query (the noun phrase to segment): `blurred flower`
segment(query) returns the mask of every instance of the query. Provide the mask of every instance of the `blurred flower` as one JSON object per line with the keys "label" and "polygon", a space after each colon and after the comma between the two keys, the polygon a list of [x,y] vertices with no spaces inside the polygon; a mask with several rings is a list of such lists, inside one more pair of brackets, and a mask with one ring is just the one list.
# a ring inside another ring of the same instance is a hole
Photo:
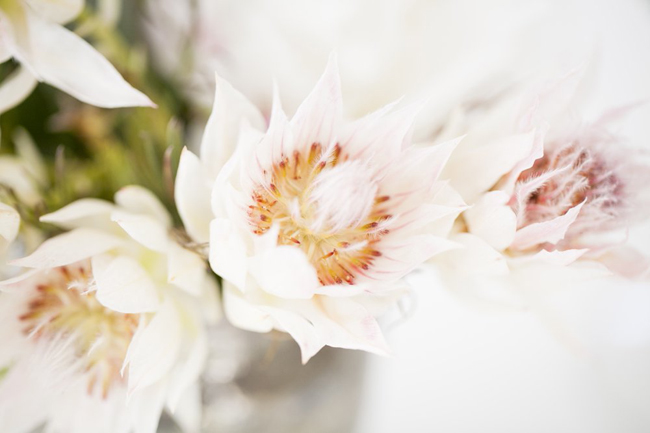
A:
{"label": "blurred flower", "polygon": [[224,303],[227,316],[236,326],[261,332],[277,329],[289,332],[301,347],[304,363],[325,345],[386,353],[387,349],[374,315],[400,295],[404,286],[399,279],[432,256],[455,246],[445,238],[455,217],[465,207],[456,193],[437,177],[458,140],[431,147],[410,147],[409,131],[419,107],[411,106],[397,111],[392,104],[355,122],[343,123],[339,76],[333,59],[319,82],[289,122],[277,100],[265,134],[251,126],[264,127],[264,119],[247,100],[224,81],[218,78],[215,106],[202,142],[201,160],[187,150],[182,154],[175,193],[179,211],[191,236],[198,242],[209,242],[210,263],[214,271],[225,279]]}
{"label": "blurred flower", "polygon": [[205,323],[217,319],[216,284],[208,276],[202,259],[179,245],[172,237],[170,215],[151,193],[141,187],[126,187],[116,194],[116,205],[98,199],[81,199],[41,219],[71,230],[46,241],[32,254],[13,263],[33,269],[3,283],[0,306],[3,310],[3,349],[0,362],[5,372],[0,384],[0,425],[2,431],[23,432],[44,423],[53,432],[154,432],[165,404],[188,431],[197,431],[200,418],[200,398],[197,381],[207,354]]}
{"label": "blurred flower", "polygon": [[6,111],[19,103],[29,95],[39,80],[59,88],[86,103],[109,108],[129,106],[154,106],[150,99],[129,85],[106,59],[90,45],[81,38],[63,26],[79,15],[84,5],[84,0],[70,0],[53,2],[46,0],[3,0],[0,4],[0,63],[13,58],[22,65],[0,85],[0,112]]}
{"label": "blurred flower", "polygon": [[[624,146],[621,138],[608,131],[607,126],[628,111],[630,107],[613,110],[591,124],[584,124],[573,113],[582,73],[575,71],[540,92],[526,111],[517,110],[519,96],[507,101],[470,127],[467,138],[452,157],[445,173],[467,201],[474,205],[463,214],[453,239],[467,247],[467,252],[450,252],[444,263],[447,276],[456,282],[455,286],[492,292],[504,297],[511,287],[515,298],[521,296],[521,285],[540,287],[560,284],[564,287],[572,281],[601,277],[608,273],[605,268],[628,278],[646,278],[650,261],[640,252],[624,244],[631,225],[644,219],[650,211],[650,199],[643,185],[650,181],[648,154]],[[449,134],[455,134],[462,122],[451,121]],[[464,275],[451,275],[461,268]],[[563,277],[550,277],[554,272]]]}

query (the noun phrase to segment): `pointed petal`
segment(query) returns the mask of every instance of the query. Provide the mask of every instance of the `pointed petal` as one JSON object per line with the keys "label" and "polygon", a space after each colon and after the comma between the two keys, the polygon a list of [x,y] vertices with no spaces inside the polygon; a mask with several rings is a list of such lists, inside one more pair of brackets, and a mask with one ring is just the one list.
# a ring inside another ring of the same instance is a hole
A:
{"label": "pointed petal", "polygon": [[[173,373],[169,384],[168,399],[167,404],[172,414],[174,414],[185,392],[189,389],[191,385],[197,382],[205,365],[208,354],[208,346],[206,336],[201,332],[194,340],[186,353],[186,357],[178,364]],[[201,326],[201,324],[196,325]]]}
{"label": "pointed petal", "polygon": [[155,106],[148,97],[132,87],[122,78],[117,70],[98,52],[89,44],[74,33],[59,25],[51,23],[31,14],[28,15],[30,36],[29,52],[24,52],[20,55],[37,75],[39,79],[57,87],[84,102],[101,107],[110,108],[133,106]]}
{"label": "pointed petal", "polygon": [[79,228],[47,240],[35,251],[29,256],[11,262],[12,265],[34,268],[50,268],[68,265],[107,251],[120,246],[123,242],[120,238],[97,230],[85,228]]}
{"label": "pointed petal", "polygon": [[236,146],[241,124],[244,119],[254,127],[263,130],[266,124],[263,116],[260,112],[248,99],[235,89],[224,79],[217,75],[214,104],[202,139],[200,156],[210,180],[214,180],[224,164],[232,155]]}
{"label": "pointed petal", "polygon": [[256,257],[256,263],[250,267],[261,288],[266,292],[285,299],[307,299],[312,297],[315,291],[319,286],[319,281],[315,270],[302,250],[291,246],[282,245],[267,251]]}
{"label": "pointed petal", "polygon": [[20,225],[20,216],[16,210],[10,206],[0,202],[0,236],[7,242],[11,242],[14,240],[18,233]]}
{"label": "pointed petal", "polygon": [[40,218],[40,221],[57,225],[57,226],[69,229],[80,227],[84,227],[101,229],[110,225],[110,213],[116,208],[113,204],[107,201],[93,198],[84,198],[76,201],[54,212],[45,215]]}
{"label": "pointed petal", "polygon": [[167,384],[163,382],[159,382],[152,385],[139,391],[132,396],[128,404],[128,409],[130,413],[131,423],[133,426],[133,433],[157,433],[159,421],[164,408]]}
{"label": "pointed petal", "polygon": [[569,227],[576,219],[584,203],[583,202],[570,209],[563,215],[548,221],[529,225],[518,230],[512,243],[511,248],[522,250],[544,243],[549,243],[554,244],[563,239]]}
{"label": "pointed petal", "polygon": [[502,191],[492,191],[483,195],[473,207],[465,211],[463,215],[468,226],[469,232],[480,237],[497,250],[501,251],[506,248],[513,242],[517,228],[517,217],[510,207],[506,204],[510,197]]}
{"label": "pointed petal", "polygon": [[223,306],[226,317],[231,324],[237,327],[248,331],[264,333],[272,330],[274,325],[273,321],[268,312],[247,300],[243,295],[240,290],[230,283],[225,281],[223,287]]}
{"label": "pointed petal", "polygon": [[106,255],[100,255],[92,257],[92,271],[97,287],[96,297],[99,302],[106,307],[122,313],[139,313],[156,311],[160,303],[156,286],[147,273],[136,260],[126,256],[113,257]]}
{"label": "pointed petal", "polygon": [[129,373],[128,386],[130,395],[159,381],[169,372],[175,363],[181,346],[181,333],[182,325],[177,310],[170,300],[166,300],[153,317],[150,323],[137,331],[138,336],[134,338],[128,350],[127,355],[129,366]]}
{"label": "pointed petal", "polygon": [[182,247],[174,242],[170,242],[168,250],[168,282],[184,290],[188,293],[195,296],[199,296],[203,293],[205,279],[207,278],[206,272],[206,268],[204,260],[196,254]]}
{"label": "pointed petal", "polygon": [[166,253],[170,242],[167,228],[154,218],[144,215],[138,215],[118,210],[111,213],[111,217],[112,221],[116,222],[129,236],[148,249],[162,253]]}
{"label": "pointed petal", "polygon": [[138,214],[147,215],[166,227],[171,227],[172,223],[170,214],[165,207],[155,195],[149,190],[140,186],[132,185],[120,189],[115,195],[115,200],[116,204],[133,214]]}
{"label": "pointed petal", "polygon": [[32,93],[38,82],[36,78],[29,70],[30,69],[21,66],[15,71],[0,83],[0,114],[5,112],[16,106],[28,97]]}
{"label": "pointed petal", "polygon": [[211,206],[211,198],[210,185],[208,181],[208,177],[198,157],[184,147],[181,156],[175,182],[175,199],[177,208],[186,229],[191,238],[198,242],[205,243],[209,242],[209,230],[210,222],[213,217]]}
{"label": "pointed petal", "polygon": [[276,308],[267,308],[270,314],[283,331],[289,333],[299,346],[301,351],[301,359],[303,364],[305,364],[324,347],[326,343],[319,334],[312,323],[304,317],[299,314],[289,311]]}
{"label": "pointed petal", "polygon": [[234,227],[231,221],[223,218],[215,218],[210,225],[210,245],[209,258],[210,266],[216,274],[229,281],[238,287],[243,290],[246,282],[247,266],[246,262],[247,258],[247,251],[246,246]]}
{"label": "pointed petal", "polygon": [[342,103],[341,88],[336,57],[331,55],[325,72],[310,94],[299,107],[291,121],[292,128],[294,132],[294,138],[297,148],[306,148],[313,143],[319,143],[326,147],[330,145],[336,136],[336,129],[342,116]]}

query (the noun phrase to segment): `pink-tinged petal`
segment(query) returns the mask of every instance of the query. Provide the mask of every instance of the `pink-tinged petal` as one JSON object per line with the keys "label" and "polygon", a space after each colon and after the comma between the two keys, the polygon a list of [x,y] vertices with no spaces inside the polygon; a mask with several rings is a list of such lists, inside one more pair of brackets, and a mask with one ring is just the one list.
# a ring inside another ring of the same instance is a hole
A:
{"label": "pink-tinged petal", "polygon": [[106,307],[122,313],[140,313],[156,311],[160,303],[159,297],[156,286],[145,269],[135,260],[126,256],[113,257],[109,255],[99,255],[93,257],[91,262],[93,275],[97,288],[96,297],[99,302]]}
{"label": "pink-tinged petal", "polygon": [[524,250],[540,244],[546,243],[555,244],[563,239],[570,226],[576,219],[584,203],[584,201],[568,210],[565,214],[548,221],[528,225],[518,230],[516,234],[513,242],[510,247],[514,249]]}
{"label": "pink-tinged petal", "polygon": [[163,253],[167,252],[168,246],[170,242],[167,228],[154,218],[144,215],[138,215],[127,212],[116,210],[111,215],[111,219],[116,223],[133,239],[142,245],[151,250]]}
{"label": "pink-tinged petal", "polygon": [[263,130],[266,124],[263,116],[260,112],[248,99],[235,89],[225,80],[217,75],[216,80],[215,98],[212,112],[209,118],[201,144],[200,156],[209,179],[213,181],[225,163],[232,155],[238,140],[241,125],[244,120],[256,128]]}
{"label": "pink-tinged petal", "polygon": [[522,172],[532,167],[535,161],[544,156],[544,143],[545,135],[548,129],[548,124],[544,124],[533,131],[534,137],[532,148],[530,154],[519,162],[507,176],[506,180],[500,187],[500,189],[509,193],[513,190],[518,179]]}
{"label": "pink-tinged petal", "polygon": [[245,288],[247,271],[247,247],[231,221],[223,218],[215,218],[210,225],[210,239],[209,262],[212,269],[216,274],[229,281],[242,290]]}
{"label": "pink-tinged petal", "polygon": [[84,0],[25,0],[28,6],[37,14],[41,17],[49,21],[61,24],[65,24],[71,21],[82,12],[84,5]]}
{"label": "pink-tinged petal", "polygon": [[395,104],[391,104],[346,126],[338,139],[345,155],[355,159],[363,159],[372,158],[377,165],[389,164],[394,159],[398,157],[409,137],[410,132],[415,119],[422,107],[423,103],[414,103],[406,107],[389,113]]}
{"label": "pink-tinged petal", "polygon": [[263,333],[271,331],[274,327],[274,323],[268,312],[261,307],[247,300],[239,290],[225,280],[223,288],[223,304],[226,317],[231,324],[241,329],[250,331]]}
{"label": "pink-tinged petal", "polygon": [[115,200],[116,204],[131,213],[149,216],[165,227],[171,227],[172,224],[171,217],[165,207],[155,195],[149,190],[140,186],[132,185],[121,188],[115,195]]}
{"label": "pink-tinged petal", "polygon": [[45,215],[40,218],[40,221],[56,225],[68,229],[80,227],[94,228],[101,229],[110,226],[110,214],[116,208],[113,204],[107,201],[93,198],[85,198],[76,201],[54,212]]}
{"label": "pink-tinged petal", "polygon": [[38,81],[31,71],[27,68],[21,66],[15,71],[0,83],[0,114],[5,112],[16,106],[28,97],[32,92],[36,86]]}
{"label": "pink-tinged petal", "polygon": [[181,333],[182,325],[178,312],[170,300],[166,300],[147,325],[137,331],[128,349],[126,359],[128,366],[128,386],[130,395],[160,381],[169,373],[176,362],[182,342],[182,337]]}
{"label": "pink-tinged petal", "polygon": [[321,296],[317,298],[318,304],[316,308],[305,315],[313,324],[318,334],[327,346],[366,351],[372,353],[385,356],[390,355],[390,350],[384,338],[381,330],[375,318],[360,303],[348,298],[330,298]]}
{"label": "pink-tinged petal", "polygon": [[458,146],[457,151],[453,153],[443,171],[442,178],[450,180],[452,185],[468,203],[472,203],[483,193],[489,190],[498,182],[500,178],[511,170],[531,153],[535,140],[535,131],[523,134],[510,136],[485,142],[477,143],[474,138],[470,135]]}
{"label": "pink-tinged petal", "polygon": [[342,115],[342,103],[341,88],[336,57],[331,55],[325,72],[310,94],[299,107],[291,121],[295,141],[297,149],[306,149],[313,143],[319,143],[324,147],[328,147],[337,138],[335,134]]}
{"label": "pink-tinged petal", "polygon": [[4,240],[6,242],[11,242],[14,240],[18,233],[20,225],[20,216],[16,210],[10,206],[0,202],[0,235]]}
{"label": "pink-tinged petal", "polygon": [[44,81],[66,92],[84,102],[101,107],[110,108],[133,106],[155,106],[150,99],[127,83],[110,63],[88,43],[74,33],[59,25],[48,22],[28,13],[29,41],[28,49],[20,54],[21,61],[27,64],[40,80]]}
{"label": "pink-tinged petal", "polygon": [[209,242],[209,230],[210,222],[213,216],[210,205],[210,182],[203,166],[197,156],[190,151],[184,148],[181,154],[180,160],[175,182],[175,199],[177,208],[186,229],[191,238],[198,242],[205,243]]}
{"label": "pink-tinged petal", "polygon": [[533,255],[527,255],[510,259],[510,263],[518,266],[529,263],[545,263],[557,266],[567,266],[584,256],[589,250],[587,249],[568,249],[570,250],[552,251],[542,250]]}
{"label": "pink-tinged petal", "polygon": [[29,290],[30,286],[30,280],[34,279],[36,280],[42,277],[44,271],[41,269],[31,269],[29,270],[9,279],[0,282],[0,292],[6,292],[8,293]]}
{"label": "pink-tinged petal", "polygon": [[33,268],[50,268],[68,265],[107,251],[117,247],[123,244],[123,240],[118,237],[97,230],[86,228],[79,228],[47,240],[35,251],[30,255],[26,257],[12,261],[11,265]]}
{"label": "pink-tinged petal", "polygon": [[199,296],[203,293],[205,279],[207,279],[205,263],[202,258],[195,253],[184,248],[174,242],[170,242],[167,253],[168,257],[168,282],[184,290],[188,293],[195,296]]}
{"label": "pink-tinged petal", "polygon": [[319,283],[317,274],[306,255],[301,249],[291,246],[282,245],[269,250],[254,258],[254,264],[250,269],[261,288],[266,292],[285,299],[308,299],[312,297]]}
{"label": "pink-tinged petal", "polygon": [[515,214],[507,204],[509,200],[509,196],[505,193],[501,191],[492,191],[483,195],[474,206],[464,212],[463,215],[468,227],[469,232],[481,238],[491,246],[497,250],[501,251],[505,249],[513,242],[517,229],[517,218]]}
{"label": "pink-tinged petal", "polygon": [[621,246],[609,249],[603,254],[598,256],[597,260],[605,265],[608,269],[617,274],[630,279],[637,279],[648,278],[650,275],[650,259],[635,249],[627,246]]}

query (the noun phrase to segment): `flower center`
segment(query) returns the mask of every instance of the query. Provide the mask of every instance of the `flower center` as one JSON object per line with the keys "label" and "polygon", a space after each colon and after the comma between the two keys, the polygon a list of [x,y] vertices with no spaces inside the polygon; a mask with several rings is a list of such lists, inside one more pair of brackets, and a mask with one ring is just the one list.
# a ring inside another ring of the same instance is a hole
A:
{"label": "flower center", "polygon": [[58,268],[47,275],[47,279],[36,286],[36,294],[29,300],[26,312],[19,317],[26,325],[23,332],[35,338],[47,338],[52,339],[62,335],[73,339],[76,355],[84,359],[85,372],[89,374],[88,392],[92,393],[97,385],[101,387],[102,397],[106,397],[112,384],[122,380],[120,372],[128,347],[138,323],[138,315],[120,313],[107,309],[98,302],[93,292],[92,277],[87,265],[73,265]]}
{"label": "flower center", "polygon": [[266,182],[253,189],[252,203],[248,208],[249,220],[254,234],[262,235],[275,225],[279,227],[278,244],[299,246],[305,253],[316,270],[321,284],[354,284],[355,278],[364,274],[381,254],[378,243],[388,233],[387,224],[392,217],[386,210],[390,197],[380,195],[377,186],[368,170],[355,161],[348,161],[337,144],[328,152],[318,143],[313,143],[307,155],[295,150],[291,158],[284,156],[268,170],[264,171]]}
{"label": "flower center", "polygon": [[524,213],[518,226],[523,227],[531,224],[550,220],[564,214],[571,208],[587,200],[577,218],[570,228],[568,235],[578,235],[588,230],[604,229],[603,223],[615,218],[619,215],[620,202],[624,192],[624,186],[609,163],[597,154],[591,152],[578,143],[571,143],[552,152],[537,160],[533,166],[520,175],[518,181],[524,183],[550,172],[556,172],[545,183],[531,194],[525,202],[524,208],[518,211]]}

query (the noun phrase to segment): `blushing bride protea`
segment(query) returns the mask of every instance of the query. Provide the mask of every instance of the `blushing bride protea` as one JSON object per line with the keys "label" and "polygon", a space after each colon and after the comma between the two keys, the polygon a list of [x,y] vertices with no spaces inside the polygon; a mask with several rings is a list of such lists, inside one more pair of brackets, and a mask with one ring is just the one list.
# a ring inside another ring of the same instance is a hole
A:
{"label": "blushing bride protea", "polygon": [[51,432],[155,432],[163,408],[168,407],[186,431],[198,431],[200,419],[200,396],[197,381],[208,353],[204,326],[217,315],[216,288],[199,256],[181,247],[171,234],[171,218],[161,204],[149,191],[139,187],[127,187],[116,193],[116,204],[96,199],[81,199],[41,219],[70,230],[46,241],[30,255],[12,263],[32,269],[0,284],[3,325],[0,330],[3,347],[0,356],[0,431],[28,432],[42,423]]}
{"label": "blushing bride protea", "polygon": [[388,351],[375,315],[402,294],[401,278],[427,259],[456,246],[445,238],[452,223],[465,206],[456,193],[437,177],[458,140],[431,147],[414,148],[409,142],[409,131],[418,108],[412,106],[395,111],[393,104],[352,123],[343,123],[339,77],[333,57],[323,76],[289,122],[276,97],[268,128],[263,132],[264,120],[256,108],[224,81],[217,78],[216,102],[202,142],[200,159],[186,149],[182,155],[176,183],[176,202],[189,234],[198,242],[209,242],[210,267],[224,279],[224,308],[229,321],[242,328],[265,333],[275,328],[290,333],[300,346],[304,363],[326,345],[384,354]]}
{"label": "blushing bride protea", "polygon": [[[647,278],[649,261],[642,253],[625,244],[629,227],[647,217],[650,201],[644,185],[650,180],[648,154],[623,146],[622,139],[608,130],[608,125],[630,109],[625,107],[611,111],[592,123],[581,122],[574,112],[575,96],[581,81],[580,71],[574,71],[539,93],[527,110],[514,115],[513,105],[507,103],[476,124],[448,166],[447,175],[472,207],[463,213],[457,232],[452,238],[467,247],[465,254],[451,252],[445,262],[447,269],[465,269],[461,285],[503,290],[509,286],[551,288],[552,274],[562,275],[555,280],[559,287],[566,287],[572,279],[583,280],[612,272],[624,278]],[[471,284],[464,278],[473,274],[479,278]],[[495,139],[495,131],[501,131],[502,136]]]}
{"label": "blushing bride protea", "polygon": [[0,113],[6,111],[19,103],[29,95],[39,80],[57,87],[84,102],[97,106],[109,108],[131,106],[154,106],[149,98],[129,85],[106,59],[87,42],[63,26],[80,14],[85,4],[85,0],[0,0],[0,62],[4,62],[12,58],[20,63],[20,67],[0,84]]}

